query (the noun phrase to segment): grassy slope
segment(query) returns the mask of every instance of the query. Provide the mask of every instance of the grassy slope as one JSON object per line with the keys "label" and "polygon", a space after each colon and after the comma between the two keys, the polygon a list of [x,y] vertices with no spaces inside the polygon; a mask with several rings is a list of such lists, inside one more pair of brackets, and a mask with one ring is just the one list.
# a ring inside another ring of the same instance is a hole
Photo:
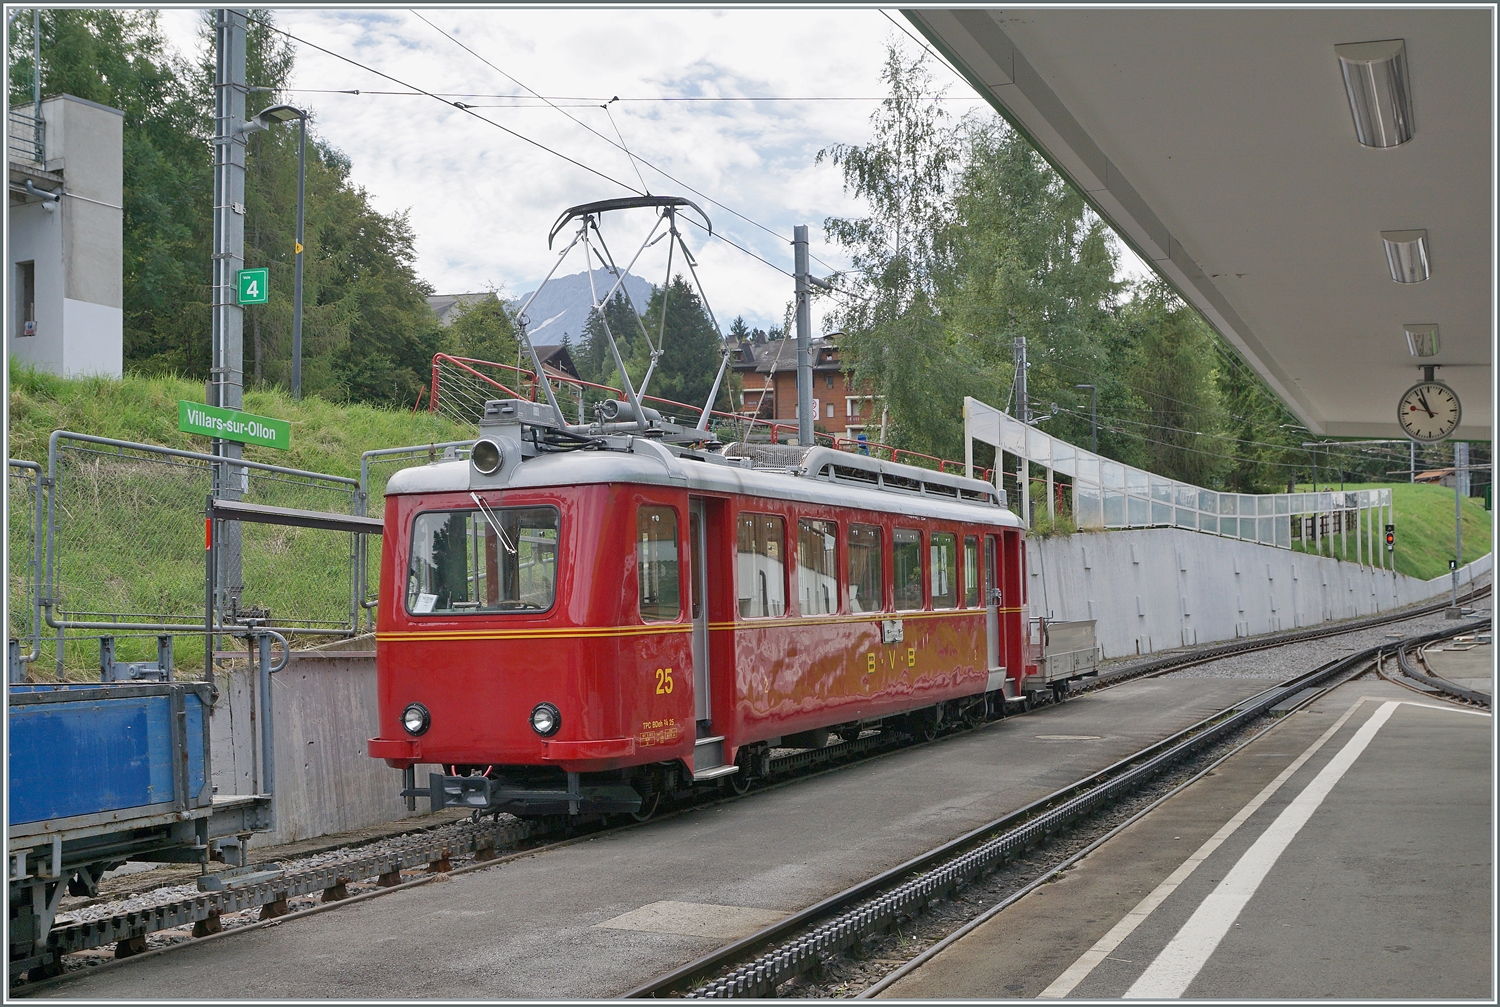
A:
{"label": "grassy slope", "polygon": [[[76,485],[83,472],[74,477],[73,502],[95,501],[62,517],[57,579],[61,597],[112,612],[200,612],[203,587],[201,488],[173,487],[172,472],[155,473],[145,482],[109,476],[90,488]],[[7,456],[46,465],[48,437],[56,429],[205,452],[209,439],[177,431],[178,400],[202,401],[203,386],[176,378],[64,379],[12,366]],[[291,450],[246,446],[247,459],[339,476],[358,477],[361,452],[369,449],[465,439],[475,431],[440,417],[311,399],[297,402],[279,391],[247,391],[245,411],[291,421]],[[310,618],[347,619],[348,539],[316,530],[244,525],[247,602]],[[96,664],[97,645],[82,640],[68,646],[68,666]],[[18,554],[26,539],[24,508],[12,506],[11,554]],[[201,642],[185,638],[178,642],[180,662],[201,661]],[[262,499],[280,505],[324,510],[330,500]],[[13,602],[25,594],[18,571],[24,564],[13,562],[8,581]],[[145,659],[152,647],[139,640],[121,648],[121,657]],[[43,668],[54,658],[50,643],[44,647]],[[100,515],[128,514],[128,520],[99,520]],[[21,628],[12,604],[11,633]]]}
{"label": "grassy slope", "polygon": [[[203,401],[204,386],[182,379],[126,376],[123,380],[89,379],[67,380],[12,365],[11,374],[8,457],[46,463],[48,436],[57,429],[203,452],[209,451],[209,438],[177,431],[178,400]],[[287,451],[247,444],[246,459],[330,474],[358,477],[361,452],[371,449],[474,437],[474,430],[428,413],[381,409],[362,405],[342,405],[315,398],[296,402],[283,392],[246,390],[244,410],[248,412],[291,421],[291,449]]]}
{"label": "grassy slope", "polygon": [[[1434,485],[1402,483],[1390,484],[1350,484],[1344,485],[1347,490],[1386,488],[1392,489],[1396,531],[1395,566],[1397,572],[1422,579],[1430,579],[1448,573],[1448,560],[1453,558],[1455,521],[1453,489]],[[1463,502],[1463,562],[1469,563],[1492,549],[1492,520],[1479,498],[1469,498]],[[1352,534],[1346,558],[1352,561],[1356,556]],[[1379,544],[1383,550],[1383,529],[1377,529]],[[1308,490],[1309,486],[1299,486],[1298,491]],[[1335,549],[1339,537],[1334,535]]]}

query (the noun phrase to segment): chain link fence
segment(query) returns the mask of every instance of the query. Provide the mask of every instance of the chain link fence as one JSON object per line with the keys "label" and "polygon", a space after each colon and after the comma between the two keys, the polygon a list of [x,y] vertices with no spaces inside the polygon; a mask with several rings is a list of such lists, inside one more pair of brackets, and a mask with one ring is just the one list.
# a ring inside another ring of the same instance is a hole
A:
{"label": "chain link fence", "polygon": [[7,638],[18,641],[23,661],[35,661],[40,649],[41,623],[38,612],[40,579],[37,567],[42,529],[42,468],[36,463],[11,459],[8,463],[8,518],[6,555],[7,577]]}
{"label": "chain link fence", "polygon": [[[247,613],[281,629],[322,634],[350,634],[357,628],[356,536],[346,532],[221,520],[206,528],[206,509],[211,495],[263,506],[349,514],[357,513],[357,480],[242,460],[58,431],[49,444],[50,491],[46,519],[45,593],[57,622],[77,629],[139,631],[155,628],[234,624]],[[206,588],[211,554],[215,559],[213,611]]]}

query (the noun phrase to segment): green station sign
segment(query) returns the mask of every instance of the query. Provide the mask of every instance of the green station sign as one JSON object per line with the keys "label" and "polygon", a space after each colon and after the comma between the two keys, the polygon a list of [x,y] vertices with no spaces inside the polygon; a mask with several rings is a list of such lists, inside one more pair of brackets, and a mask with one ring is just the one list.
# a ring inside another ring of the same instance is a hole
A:
{"label": "green station sign", "polygon": [[243,305],[267,303],[269,298],[269,270],[265,268],[239,270],[237,274],[238,292],[238,304]]}
{"label": "green station sign", "polygon": [[179,401],[179,431],[243,443],[260,445],[286,450],[290,447],[290,422],[184,400]]}

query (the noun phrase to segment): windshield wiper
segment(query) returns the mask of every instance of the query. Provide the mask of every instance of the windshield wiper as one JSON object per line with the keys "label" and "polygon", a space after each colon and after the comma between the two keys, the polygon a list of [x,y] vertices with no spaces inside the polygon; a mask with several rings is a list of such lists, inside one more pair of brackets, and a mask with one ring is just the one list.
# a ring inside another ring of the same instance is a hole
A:
{"label": "windshield wiper", "polygon": [[513,555],[517,555],[517,550],[501,527],[491,508],[472,491],[471,497],[507,552]]}

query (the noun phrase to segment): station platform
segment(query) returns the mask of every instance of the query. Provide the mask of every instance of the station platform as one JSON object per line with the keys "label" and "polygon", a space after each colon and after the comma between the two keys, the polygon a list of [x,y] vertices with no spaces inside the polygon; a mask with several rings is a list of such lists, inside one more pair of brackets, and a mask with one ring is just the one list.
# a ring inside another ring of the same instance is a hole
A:
{"label": "station platform", "polygon": [[611,998],[767,924],[1073,782],[1165,736],[1262,691],[1272,682],[1259,678],[1135,681],[842,769],[586,840],[323,913],[93,970],[32,996],[96,1000],[337,998],[350,999]]}
{"label": "station platform", "polygon": [[1435,674],[1453,683],[1493,697],[1495,669],[1493,647],[1491,643],[1480,643],[1470,640],[1451,642],[1440,647],[1436,646],[1425,648],[1424,653],[1429,666]]}
{"label": "station platform", "polygon": [[1366,678],[1346,684],[1279,723],[1059,877],[971,931],[880,995],[906,999],[1082,998],[1203,999],[1493,999],[1492,719],[1488,713],[1424,698],[1393,684]]}

